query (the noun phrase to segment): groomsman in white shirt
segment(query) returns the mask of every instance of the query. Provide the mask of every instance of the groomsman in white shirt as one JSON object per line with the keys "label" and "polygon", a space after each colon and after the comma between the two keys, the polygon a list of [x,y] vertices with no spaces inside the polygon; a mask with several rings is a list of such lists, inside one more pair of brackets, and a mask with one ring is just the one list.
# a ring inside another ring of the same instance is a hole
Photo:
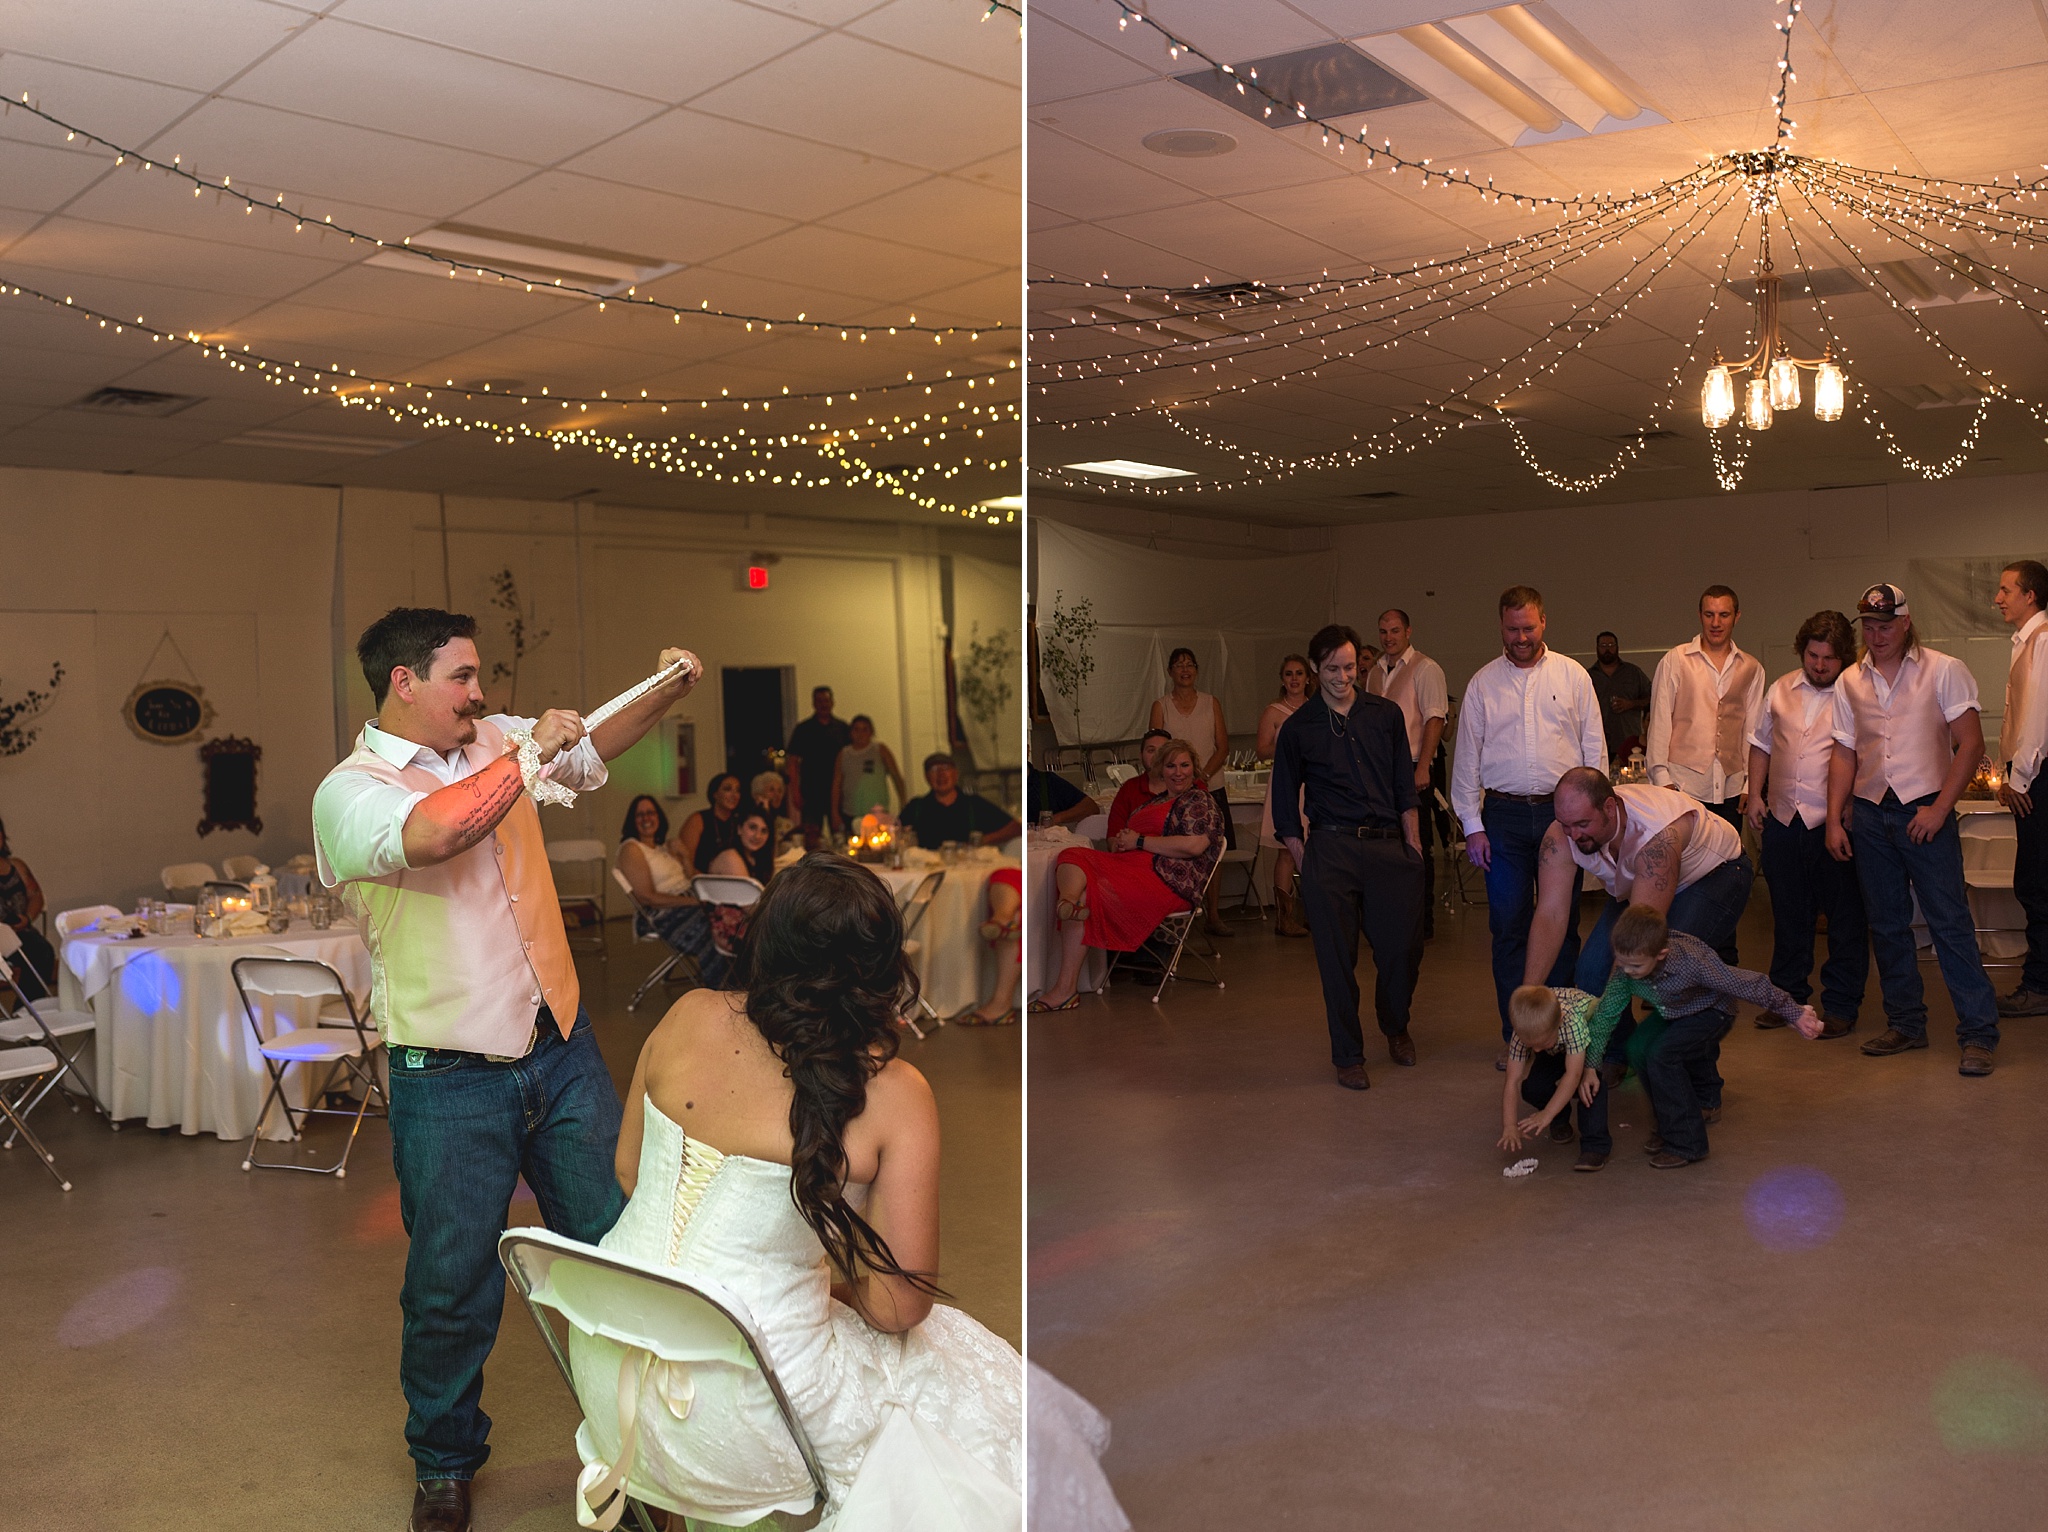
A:
{"label": "groomsman in white shirt", "polygon": [[1858,604],[1866,654],[1836,682],[1826,835],[1830,854],[1857,867],[1889,1027],[1861,1046],[1867,1056],[1888,1056],[1927,1047],[1927,1011],[1912,926],[1916,898],[1957,1017],[1961,1075],[1979,1078],[1993,1073],[1999,1032],[1996,993],[1983,967],[1965,883],[1955,805],[1984,755],[1977,682],[1963,661],[1923,646],[1913,627],[1907,596],[1894,584],[1882,583],[1868,588]]}
{"label": "groomsman in white shirt", "polygon": [[[1513,586],[1499,600],[1503,654],[1471,676],[1462,699],[1451,790],[1452,808],[1465,834],[1468,858],[1485,873],[1494,977],[1504,1045],[1495,1066],[1505,1070],[1509,996],[1522,982],[1535,901],[1539,849],[1555,818],[1553,798],[1558,779],[1573,767],[1590,766],[1605,772],[1607,759],[1602,711],[1585,667],[1548,649],[1545,643],[1547,621],[1541,594],[1530,586]],[[1574,917],[1543,983],[1570,986],[1580,949]],[[1575,917],[1579,879],[1573,878],[1571,911]]]}
{"label": "groomsman in white shirt", "polygon": [[1387,609],[1378,619],[1378,632],[1384,648],[1380,659],[1370,664],[1365,682],[1369,693],[1393,701],[1401,708],[1407,731],[1417,793],[1423,801],[1420,810],[1424,881],[1423,930],[1425,939],[1434,935],[1435,874],[1432,817],[1428,802],[1431,786],[1431,770],[1448,718],[1448,690],[1442,666],[1412,646],[1412,624],[1404,609]]}
{"label": "groomsman in white shirt", "polygon": [[1645,753],[1651,783],[1682,790],[1739,829],[1747,775],[1746,746],[1762,718],[1765,677],[1761,663],[1734,644],[1733,634],[1740,616],[1739,598],[1730,587],[1716,584],[1704,591],[1698,604],[1699,636],[1666,652],[1656,668],[1648,717]]}
{"label": "groomsman in white shirt", "polygon": [[2012,1017],[2048,1014],[2048,814],[2037,813],[2033,798],[2048,748],[2048,610],[2048,568],[2036,560],[2019,560],[2003,569],[1995,599],[2002,617],[2014,630],[1998,753],[2006,777],[1999,796],[2014,816],[2018,838],[2012,889],[2026,915],[2028,947],[2020,981],[2014,990],[1998,999],[1999,1014]]}
{"label": "groomsman in white shirt", "polygon": [[[1854,1029],[1868,978],[1869,944],[1862,898],[1853,869],[1829,856],[1826,844],[1827,787],[1831,759],[1834,686],[1845,664],[1854,663],[1857,642],[1848,617],[1828,609],[1808,618],[1796,632],[1794,647],[1802,667],[1779,678],[1766,691],[1764,716],[1750,737],[1745,815],[1762,842],[1762,868],[1770,889],[1775,933],[1770,981],[1803,1004],[1809,1003],[1817,917],[1826,919],[1827,955],[1821,971],[1822,1038],[1839,1038]],[[1785,1026],[1783,1018],[1759,1013],[1754,1022],[1760,1030]]]}

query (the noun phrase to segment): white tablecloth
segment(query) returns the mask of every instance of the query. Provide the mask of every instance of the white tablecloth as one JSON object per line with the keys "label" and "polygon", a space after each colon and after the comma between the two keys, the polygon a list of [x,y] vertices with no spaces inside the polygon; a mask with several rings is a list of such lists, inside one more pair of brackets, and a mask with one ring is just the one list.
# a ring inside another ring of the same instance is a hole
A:
{"label": "white tablecloth", "polygon": [[[1069,847],[1088,847],[1092,842],[1061,827],[1028,834],[1026,883],[1028,947],[1025,992],[1031,995],[1050,986],[1059,974],[1061,943],[1055,915],[1057,896],[1054,865],[1060,852]],[[1100,988],[1106,975],[1109,955],[1097,948],[1086,948],[1077,987],[1085,993]]]}
{"label": "white tablecloth", "polygon": [[953,866],[941,866],[935,859],[929,867],[894,869],[875,863],[870,867],[889,887],[900,905],[930,871],[946,873],[916,934],[921,949],[915,960],[923,995],[940,1015],[949,1017],[983,1001],[994,987],[994,960],[978,929],[987,918],[986,885],[991,874],[1002,867],[1017,868],[1017,861],[988,851],[979,856],[966,852]]}
{"label": "white tablecloth", "polygon": [[1959,805],[1961,846],[1974,922],[1978,929],[1980,948],[1986,958],[1997,960],[2021,958],[2026,954],[2025,913],[2011,887],[2011,874],[2015,864],[2017,845],[2015,820],[2010,812],[1994,804],[1967,802]]}
{"label": "white tablecloth", "polygon": [[[300,920],[287,934],[205,941],[186,933],[123,941],[88,931],[68,938],[61,953],[60,998],[67,1010],[90,1007],[98,1022],[92,1051],[98,1089],[116,1120],[143,1117],[151,1127],[177,1126],[184,1134],[213,1133],[230,1140],[251,1134],[270,1082],[230,973],[236,958],[259,955],[317,959],[335,968],[365,1014],[371,979],[370,955],[352,924],[341,924],[319,932]],[[289,1137],[282,1113],[273,1108],[266,1137]],[[294,1025],[294,1015],[280,1003],[279,1025]],[[292,1077],[305,1071],[294,1065],[287,1086],[303,1086]]]}

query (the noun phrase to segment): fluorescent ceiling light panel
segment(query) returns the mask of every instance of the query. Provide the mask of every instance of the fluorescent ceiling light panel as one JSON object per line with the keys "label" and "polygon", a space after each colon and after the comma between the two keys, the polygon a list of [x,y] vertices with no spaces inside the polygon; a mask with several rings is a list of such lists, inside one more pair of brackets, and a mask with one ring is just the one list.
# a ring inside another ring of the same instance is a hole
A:
{"label": "fluorescent ceiling light panel", "polygon": [[383,439],[264,428],[248,430],[223,441],[222,445],[235,447],[292,450],[344,456],[380,456],[412,446],[415,439]]}
{"label": "fluorescent ceiling light panel", "polygon": [[[581,298],[587,294],[559,290],[556,283],[571,283],[606,297],[622,295],[630,289],[683,269],[682,264],[651,257],[551,241],[515,233],[453,223],[434,226],[412,237],[411,245],[465,262],[504,271],[564,297]],[[369,257],[363,265],[445,278],[446,267],[428,259],[388,249]]]}
{"label": "fluorescent ceiling light panel", "polygon": [[1153,480],[1195,476],[1192,471],[1121,459],[1113,459],[1064,465],[1071,470],[1139,480]]}
{"label": "fluorescent ceiling light panel", "polygon": [[1525,7],[1519,3],[1440,22],[1406,27],[1396,32],[1354,40],[1360,50],[1507,145],[1523,146],[1664,123],[1667,119],[1641,105],[1607,73]]}

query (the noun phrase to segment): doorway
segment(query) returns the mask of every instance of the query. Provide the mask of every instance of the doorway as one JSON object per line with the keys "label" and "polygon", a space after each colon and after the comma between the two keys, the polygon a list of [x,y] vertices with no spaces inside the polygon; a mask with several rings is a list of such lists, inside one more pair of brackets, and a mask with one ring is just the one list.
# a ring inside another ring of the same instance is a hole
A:
{"label": "doorway", "polygon": [[795,666],[790,666],[722,667],[723,734],[725,745],[725,769],[739,776],[744,784],[766,768],[784,746],[795,719]]}

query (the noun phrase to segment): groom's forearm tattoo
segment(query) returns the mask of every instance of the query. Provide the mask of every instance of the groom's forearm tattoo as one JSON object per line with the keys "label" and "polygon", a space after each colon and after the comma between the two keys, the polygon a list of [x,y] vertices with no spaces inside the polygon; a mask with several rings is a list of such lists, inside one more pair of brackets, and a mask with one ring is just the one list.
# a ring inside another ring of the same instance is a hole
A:
{"label": "groom's forearm tattoo", "polygon": [[470,849],[492,833],[518,797],[523,785],[516,767],[508,769],[492,768],[455,784],[454,788],[467,791],[470,801],[463,806],[456,828],[458,852]]}

